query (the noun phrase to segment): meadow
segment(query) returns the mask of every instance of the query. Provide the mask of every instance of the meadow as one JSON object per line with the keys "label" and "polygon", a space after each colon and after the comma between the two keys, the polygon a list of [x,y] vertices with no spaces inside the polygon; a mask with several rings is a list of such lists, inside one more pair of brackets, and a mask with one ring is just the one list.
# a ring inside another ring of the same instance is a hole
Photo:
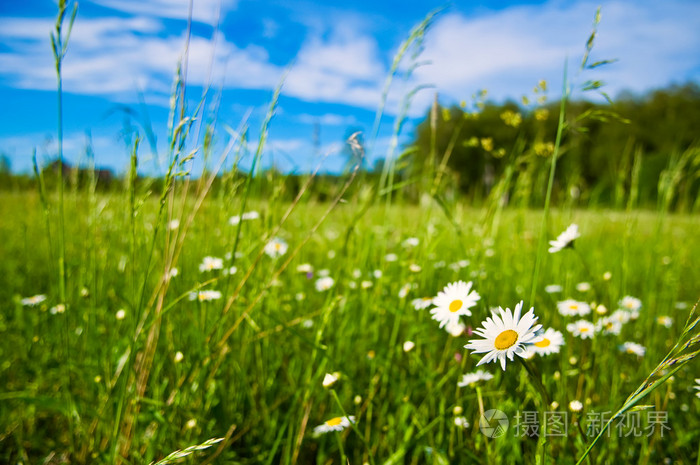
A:
{"label": "meadow", "polygon": [[[446,153],[432,153],[419,181],[421,196],[403,196],[396,153],[389,153],[380,177],[369,177],[356,166],[327,186],[322,200],[314,192],[315,173],[305,175],[297,189],[289,190],[285,175],[257,170],[280,91],[274,95],[248,172],[226,163],[245,143],[234,133],[225,149],[215,147],[200,104],[194,108],[185,102],[183,76],[178,69],[173,90],[167,173],[158,181],[139,177],[139,140],[134,141],[131,166],[120,188],[100,192],[93,173],[81,187],[60,176],[52,181],[35,161],[35,189],[0,194],[0,462],[30,464],[241,463],[329,464],[562,463],[700,463],[700,387],[696,359],[700,337],[698,295],[699,215],[672,211],[680,180],[698,155],[694,148],[671,160],[658,183],[658,207],[646,210],[636,205],[637,167],[620,173],[622,208],[606,209],[572,203],[561,185],[554,201],[556,163],[566,131],[566,91],[562,100],[557,133],[546,156],[532,156],[527,174],[517,173],[528,142],[519,141],[504,175],[483,199],[450,193]],[[65,52],[65,1],[53,38],[59,81],[59,154],[61,161],[60,64]],[[396,62],[422,36],[428,20],[410,35]],[[353,136],[347,144],[359,161],[366,146]],[[201,173],[190,172],[195,157],[209,159]]]}

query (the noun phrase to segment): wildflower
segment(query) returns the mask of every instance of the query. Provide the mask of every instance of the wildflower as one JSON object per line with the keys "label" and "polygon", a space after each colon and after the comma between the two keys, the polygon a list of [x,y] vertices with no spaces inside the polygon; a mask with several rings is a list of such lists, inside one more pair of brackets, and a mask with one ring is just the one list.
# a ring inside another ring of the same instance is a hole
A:
{"label": "wildflower", "polygon": [[66,308],[65,304],[57,304],[57,305],[53,307],[50,309],[50,313],[54,315],[56,314],[60,314],[64,313]]}
{"label": "wildflower", "polygon": [[657,319],[657,323],[667,328],[671,327],[673,323],[673,319],[669,316],[663,315],[664,316],[659,316]]}
{"label": "wildflower", "polygon": [[187,429],[191,429],[195,427],[197,423],[196,419],[191,419],[187,421],[185,426],[186,426]]}
{"label": "wildflower", "polygon": [[179,272],[178,268],[174,267],[169,269],[166,274],[166,279],[168,280],[173,278],[177,276]]}
{"label": "wildflower", "polygon": [[359,405],[361,404],[363,399],[362,398],[360,395],[356,395],[353,400],[353,401],[355,405]]}
{"label": "wildflower", "polygon": [[398,260],[398,256],[394,253],[390,253],[386,255],[385,256],[385,261],[388,262],[394,262]]}
{"label": "wildflower", "polygon": [[80,296],[83,297],[88,297],[89,295],[89,291],[86,287],[82,287],[80,291]]}
{"label": "wildflower", "polygon": [[449,284],[433,299],[433,304],[437,306],[430,311],[434,319],[439,321],[441,328],[450,322],[457,322],[460,315],[471,316],[471,311],[468,309],[475,306],[480,297],[478,293],[472,289],[472,282],[457,281]]}
{"label": "wildflower", "polygon": [[628,323],[632,316],[631,312],[629,312],[625,310],[617,310],[612,314],[611,313],[610,318],[622,324]]}
{"label": "wildflower", "polygon": [[569,409],[573,412],[579,412],[583,409],[583,404],[578,400],[572,400],[569,404]]}
{"label": "wildflower", "polygon": [[563,289],[561,285],[556,284],[553,284],[545,286],[545,292],[549,293],[550,294],[562,292]]}
{"label": "wildflower", "polygon": [[352,276],[354,279],[358,279],[360,278],[362,274],[361,270],[360,270],[356,268],[352,272]]}
{"label": "wildflower", "polygon": [[454,322],[450,322],[445,326],[445,330],[453,337],[458,337],[462,335],[466,329],[465,325],[458,321]]}
{"label": "wildflower", "polygon": [[415,346],[415,343],[411,341],[405,341],[403,345],[403,350],[404,352],[408,352],[412,350]]}
{"label": "wildflower", "polygon": [[463,408],[460,406],[458,405],[453,408],[453,414],[457,416],[462,414],[463,412]]}
{"label": "wildflower", "polygon": [[595,329],[594,324],[586,320],[579,320],[573,323],[567,324],[567,330],[574,336],[579,337],[583,339],[589,338],[589,339],[593,338]]}
{"label": "wildflower", "polygon": [[197,292],[193,292],[189,294],[189,300],[197,300],[200,302],[204,302],[208,301],[217,300],[221,298],[222,296],[221,292],[214,290],[202,290]]}
{"label": "wildflower", "polygon": [[383,275],[383,272],[381,270],[377,269],[373,271],[373,275],[376,279],[380,279]]}
{"label": "wildflower", "polygon": [[585,302],[577,301],[570,299],[568,299],[557,303],[557,307],[560,314],[564,316],[584,316],[590,313],[591,309],[589,305]]}
{"label": "wildflower", "polygon": [[621,351],[628,354],[632,354],[636,355],[640,357],[644,356],[646,349],[642,345],[632,342],[625,342],[620,348]]}
{"label": "wildflower", "polygon": [[419,246],[419,239],[415,237],[410,237],[405,240],[404,240],[402,245],[407,248]]}
{"label": "wildflower", "polygon": [[301,292],[295,294],[295,300],[298,301],[302,301],[306,298],[305,293]]}
{"label": "wildflower", "polygon": [[602,304],[601,304],[597,306],[596,306],[595,310],[598,315],[604,315],[606,314],[608,310],[606,306]]}
{"label": "wildflower", "polygon": [[425,309],[429,307],[433,304],[433,298],[431,297],[423,297],[421,298],[417,298],[412,300],[411,303],[415,310],[421,310]]}
{"label": "wildflower", "polygon": [[580,237],[577,224],[572,224],[553,241],[550,241],[549,253],[555,253],[560,251],[568,247],[573,247],[574,240]]}
{"label": "wildflower", "polygon": [[591,286],[590,283],[586,282],[582,282],[577,284],[576,285],[576,290],[580,292],[587,292],[591,290]]}
{"label": "wildflower", "polygon": [[180,221],[177,219],[172,219],[168,224],[168,229],[170,230],[174,230],[178,228],[180,224]]}
{"label": "wildflower", "polygon": [[603,275],[603,278],[605,281],[609,281],[612,277],[612,273],[609,271],[605,271]]}
{"label": "wildflower", "polygon": [[421,271],[422,270],[421,266],[418,265],[414,263],[413,263],[409,265],[409,270],[414,273],[417,273]]}
{"label": "wildflower", "polygon": [[333,287],[335,282],[333,278],[327,276],[325,277],[319,278],[315,283],[315,287],[317,291],[321,292],[326,291],[332,288]]}
{"label": "wildflower", "polygon": [[470,425],[466,418],[463,416],[458,416],[454,418],[454,422],[455,426],[465,429],[469,427]]}
{"label": "wildflower", "polygon": [[286,253],[288,249],[287,243],[283,240],[279,238],[273,238],[264,246],[264,251],[269,257],[274,258],[280,257]]}
{"label": "wildflower", "polygon": [[336,383],[339,378],[339,377],[336,373],[330,374],[332,373],[326,373],[323,380],[322,384],[324,388],[327,388],[331,386]]}
{"label": "wildflower", "polygon": [[46,295],[40,294],[21,299],[21,304],[25,306],[35,306],[43,302],[47,299]]}
{"label": "wildflower", "polygon": [[408,294],[409,293],[412,286],[411,285],[411,284],[406,283],[408,284],[404,284],[400,289],[398,295],[399,298],[404,299]]}
{"label": "wildflower", "polygon": [[318,273],[319,277],[328,277],[330,274],[330,270],[328,269],[320,269],[322,270],[318,270],[317,275]]}
{"label": "wildflower", "polygon": [[258,219],[260,216],[258,212],[256,211],[251,211],[249,212],[244,212],[241,217],[242,220],[251,220]]}
{"label": "wildflower", "polygon": [[308,263],[303,263],[305,264],[301,264],[296,267],[296,271],[302,273],[309,273],[313,272],[313,267],[312,265]]}
{"label": "wildflower", "polygon": [[596,322],[596,332],[601,332],[608,335],[619,335],[621,331],[622,327],[622,322],[616,319],[612,316],[608,317],[602,318]]}
{"label": "wildflower", "polygon": [[694,386],[694,389],[699,391],[696,394],[697,397],[700,398],[700,378],[696,378],[695,380],[696,386]]}
{"label": "wildflower", "polygon": [[515,306],[514,313],[509,309],[504,310],[499,307],[500,316],[495,312],[482,323],[482,327],[473,331],[484,339],[471,341],[464,347],[476,353],[487,353],[477,364],[477,366],[494,361],[500,360],[502,368],[505,372],[506,357],[512,361],[514,355],[522,356],[526,344],[539,340],[535,333],[541,328],[541,324],[535,324],[538,318],[534,314],[534,307],[521,317],[523,303],[522,301]]}
{"label": "wildflower", "polygon": [[641,308],[642,304],[640,300],[634,297],[630,296],[625,296],[620,300],[619,304],[622,309],[634,312],[638,311]]}
{"label": "wildflower", "polygon": [[184,358],[184,354],[180,351],[178,351],[174,356],[174,362],[176,363],[180,363]]}
{"label": "wildflower", "polygon": [[124,309],[120,309],[116,312],[115,316],[117,320],[122,320],[124,319],[126,315],[126,311]]}
{"label": "wildflower", "polygon": [[541,336],[541,339],[537,342],[535,342],[528,348],[532,351],[540,355],[547,355],[559,352],[562,345],[564,345],[564,339],[562,333],[549,327]]}
{"label": "wildflower", "polygon": [[223,273],[225,275],[233,275],[237,273],[238,269],[236,266],[231,266],[231,267],[224,270]]}
{"label": "wildflower", "polygon": [[480,381],[487,381],[493,379],[493,375],[483,370],[479,369],[472,373],[466,374],[462,376],[462,380],[458,384],[459,387],[464,387],[468,386],[472,387]]}
{"label": "wildflower", "polygon": [[352,424],[355,423],[355,416],[345,416],[343,417],[337,417],[333,418],[314,428],[314,434],[317,435],[324,434],[332,431],[336,431],[340,432],[347,428]]}
{"label": "wildflower", "polygon": [[199,265],[200,272],[203,272],[223,269],[223,259],[215,257],[207,256],[203,258],[203,263]]}

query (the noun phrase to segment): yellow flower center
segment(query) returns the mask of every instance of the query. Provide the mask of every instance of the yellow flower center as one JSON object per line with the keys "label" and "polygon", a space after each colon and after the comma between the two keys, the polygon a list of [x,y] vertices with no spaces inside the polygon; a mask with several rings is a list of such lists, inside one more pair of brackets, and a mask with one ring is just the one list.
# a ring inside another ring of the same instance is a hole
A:
{"label": "yellow flower center", "polygon": [[582,327],[578,330],[582,333],[588,332],[589,330],[589,328],[587,327]]}
{"label": "yellow flower center", "polygon": [[496,337],[494,345],[497,350],[505,350],[513,346],[517,342],[518,338],[518,332],[509,329],[502,332]]}
{"label": "yellow flower center", "polygon": [[570,304],[569,307],[569,309],[574,311],[579,309],[577,304]]}
{"label": "yellow flower center", "polygon": [[278,251],[281,249],[281,244],[279,243],[275,243],[274,246],[275,250]]}
{"label": "yellow flower center", "polygon": [[549,339],[545,338],[544,338],[540,341],[533,344],[536,346],[541,348],[548,347],[550,344],[551,346],[551,341]]}
{"label": "yellow flower center", "polygon": [[463,303],[462,301],[457,299],[458,300],[453,300],[449,305],[449,311],[453,313],[456,312],[462,308]]}
{"label": "yellow flower center", "polygon": [[337,426],[341,424],[342,423],[342,419],[341,417],[337,417],[326,421],[326,425],[329,426]]}

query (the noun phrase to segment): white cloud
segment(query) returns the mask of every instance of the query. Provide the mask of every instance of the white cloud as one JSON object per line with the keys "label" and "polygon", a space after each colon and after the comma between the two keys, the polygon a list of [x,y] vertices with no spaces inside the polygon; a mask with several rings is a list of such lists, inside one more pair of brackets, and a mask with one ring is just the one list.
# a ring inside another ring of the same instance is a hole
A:
{"label": "white cloud", "polygon": [[[488,88],[490,95],[500,99],[528,94],[539,79],[547,78],[556,94],[560,90],[565,59],[569,58],[569,75],[580,81],[603,77],[609,85],[605,89],[612,93],[628,88],[640,91],[663,85],[698,68],[700,44],[700,4],[685,1],[655,2],[612,1],[603,4],[601,22],[593,53],[593,60],[618,58],[620,62],[576,76],[586,41],[590,33],[597,4],[586,1],[571,3],[552,1],[546,4],[514,7],[473,18],[457,13],[446,14],[439,19],[428,33],[423,57],[432,63],[415,71],[417,80],[436,84],[438,91],[454,100],[467,99],[479,88]],[[422,101],[424,107],[430,102]]]}
{"label": "white cloud", "polygon": [[[108,8],[135,15],[142,15],[159,18],[182,19],[187,19],[189,14],[189,1],[185,0],[92,0],[93,2]],[[217,22],[218,15],[225,16],[226,12],[233,10],[236,6],[237,0],[192,0],[192,20],[212,24]]]}
{"label": "white cloud", "polygon": [[353,115],[340,115],[331,113],[327,113],[322,115],[313,115],[304,113],[298,116],[299,121],[306,124],[315,124],[317,123],[324,126],[345,126],[359,123]]}

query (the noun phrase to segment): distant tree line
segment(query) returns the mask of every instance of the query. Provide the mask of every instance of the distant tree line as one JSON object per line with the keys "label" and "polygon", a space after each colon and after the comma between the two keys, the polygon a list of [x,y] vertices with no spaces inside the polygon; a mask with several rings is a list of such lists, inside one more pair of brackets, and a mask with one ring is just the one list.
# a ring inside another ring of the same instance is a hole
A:
{"label": "distant tree line", "polygon": [[[659,90],[640,96],[622,94],[613,103],[570,102],[567,108],[554,185],[554,202],[622,208],[632,199],[636,206],[655,206],[660,198],[659,188],[674,209],[697,211],[700,207],[700,86],[692,83]],[[545,194],[559,117],[559,102],[547,103],[544,97],[545,85],[540,84],[533,98],[496,104],[479,95],[468,105],[464,103],[447,107],[434,104],[417,128],[412,139],[391,167],[395,195],[407,201],[417,202],[426,195],[438,194],[451,199],[462,198],[478,205],[496,193],[502,202],[524,206],[541,206]],[[310,174],[287,174],[271,169],[257,174],[253,192],[261,196],[273,195],[288,200],[294,198]],[[105,168],[92,170],[64,163],[63,179],[76,190],[92,185],[98,191],[124,189],[124,181]],[[8,157],[0,155],[0,189],[23,190],[36,188],[36,176],[12,174]],[[379,183],[386,174],[384,159],[371,166],[363,166],[348,196]],[[341,175],[319,175],[309,187],[308,194],[321,202],[331,198],[337,190]],[[234,194],[248,173],[228,171],[215,178],[212,191],[221,195]],[[55,186],[58,179],[58,163],[53,161],[41,169],[47,190]],[[157,194],[162,189],[163,179],[140,177],[137,182]],[[346,174],[356,162],[352,150],[343,151],[347,159]]]}

